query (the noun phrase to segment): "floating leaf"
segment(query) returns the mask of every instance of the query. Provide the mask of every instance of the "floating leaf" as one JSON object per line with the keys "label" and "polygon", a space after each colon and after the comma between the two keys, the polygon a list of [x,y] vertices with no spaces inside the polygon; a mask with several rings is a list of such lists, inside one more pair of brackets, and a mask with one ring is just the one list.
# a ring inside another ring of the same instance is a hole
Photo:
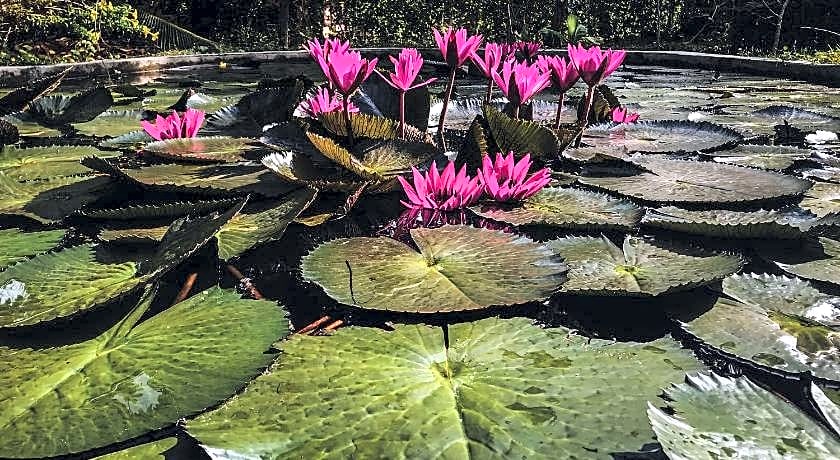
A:
{"label": "floating leaf", "polygon": [[114,102],[110,91],[103,87],[99,86],[87,90],[73,96],[55,95],[40,98],[28,107],[26,112],[40,122],[50,126],[60,126],[75,123],[89,122],[108,109]]}
{"label": "floating leaf", "polygon": [[154,141],[154,139],[143,130],[136,130],[102,141],[99,145],[104,148],[127,149],[131,150],[138,149],[144,145]]}
{"label": "floating leaf", "polygon": [[144,119],[144,111],[140,110],[109,110],[100,114],[93,119],[87,122],[74,124],[73,126],[81,135],[104,137],[121,136],[139,130],[140,126],[140,122]]}
{"label": "floating leaf", "polygon": [[43,253],[57,246],[63,238],[65,234],[65,230],[57,230],[25,233],[17,229],[0,230],[0,270],[1,270],[12,264],[23,260],[28,257]]}
{"label": "floating leaf", "polygon": [[109,454],[94,458],[94,460],[165,460],[166,456],[166,452],[175,447],[178,441],[177,438],[170,437],[149,443],[135,446]]}
{"label": "floating leaf", "polygon": [[[773,393],[763,389],[745,377],[730,378],[701,373],[687,376],[684,384],[674,384],[665,390],[669,408],[668,413],[649,404],[648,415],[652,426],[665,452],[672,459],[714,460],[726,458],[789,458],[817,460],[840,457],[840,443],[833,434],[795,406]],[[817,405],[825,414],[838,409],[818,388],[810,384]],[[835,426],[840,420],[833,419]]]}
{"label": "floating leaf", "polygon": [[77,453],[132,438],[166,426],[215,404],[233,394],[272,360],[273,355],[265,352],[272,342],[288,330],[282,312],[274,302],[245,300],[233,291],[215,287],[196,295],[135,326],[152,301],[150,295],[125,319],[98,337],[84,342],[47,349],[1,349],[0,363],[0,457],[42,457]]}
{"label": "floating leaf", "polygon": [[688,152],[708,152],[722,149],[737,144],[743,140],[743,136],[731,129],[707,122],[675,121],[641,121],[633,124],[603,124],[590,127],[584,131],[583,140],[588,144],[595,147],[608,148],[612,147],[625,148],[631,152],[665,153]]}
{"label": "floating leaf", "polygon": [[684,290],[714,282],[740,270],[745,261],[737,254],[723,254],[694,255],[674,251],[634,236],[626,236],[621,249],[607,238],[603,237],[567,237],[551,241],[547,244],[554,252],[563,257],[569,267],[568,280],[562,287],[562,291],[580,294],[602,294],[640,296],[654,296],[666,293]]}
{"label": "floating leaf", "polygon": [[806,262],[789,264],[780,262],[775,262],[781,269],[791,274],[804,278],[837,284],[840,284],[840,242],[829,238],[820,237],[819,241],[826,258]]}
{"label": "floating leaf", "polygon": [[264,210],[248,213],[239,213],[226,223],[216,235],[218,242],[219,257],[225,261],[240,255],[255,246],[271,241],[279,240],[290,223],[296,219],[315,199],[317,194],[313,189],[302,188],[276,201],[263,205]]}
{"label": "floating leaf", "polygon": [[821,378],[840,381],[840,358],[837,352],[840,341],[840,298],[826,295],[811,287],[810,283],[798,279],[772,275],[747,274],[730,276],[723,281],[723,293],[733,300],[721,296],[711,309],[698,315],[675,306],[668,314],[680,321],[682,328],[709,346],[752,363],[791,373],[810,372]]}
{"label": "floating leaf", "polygon": [[80,210],[78,214],[88,218],[102,220],[132,221],[136,219],[155,219],[179,217],[190,215],[201,215],[224,209],[228,209],[241,200],[235,198],[214,200],[169,202],[157,204],[147,204],[131,205],[118,208]]}
{"label": "floating leaf", "polygon": [[58,73],[40,78],[29,82],[26,86],[18,88],[4,95],[0,100],[0,116],[6,115],[26,109],[31,102],[48,93],[56,89],[60,84],[63,79],[72,69],[72,66]]}
{"label": "floating leaf", "polygon": [[633,176],[619,177],[579,177],[580,183],[608,190],[647,201],[670,203],[720,203],[756,201],[798,195],[808,190],[811,185],[809,181],[776,173],[731,165],[694,161],[674,160],[648,155],[636,155],[631,160],[648,171]]}
{"label": "floating leaf", "polygon": [[569,148],[562,151],[562,156],[575,162],[587,164],[592,163],[601,163],[611,161],[630,161],[630,156],[624,147],[582,147],[578,148]]}
{"label": "floating leaf", "polygon": [[162,240],[169,228],[168,226],[160,226],[162,227],[142,228],[116,229],[103,229],[98,236],[99,240],[112,243],[131,244],[143,244],[158,243]]}
{"label": "floating leaf", "polygon": [[0,214],[6,214],[26,216],[44,223],[58,221],[91,203],[108,193],[109,178],[99,176],[94,178],[78,176],[59,178],[21,183],[0,171]]}
{"label": "floating leaf", "polygon": [[714,161],[718,162],[750,167],[773,170],[784,170],[790,167],[797,161],[806,159],[811,156],[811,151],[794,147],[784,146],[762,145],[738,145],[733,149],[715,153]]}
{"label": "floating leaf", "polygon": [[727,238],[800,238],[817,226],[840,224],[840,215],[820,218],[808,212],[795,208],[788,208],[780,210],[737,211],[723,210],[691,211],[674,207],[665,207],[656,209],[648,209],[642,222],[644,225],[687,233]]}
{"label": "floating leaf", "polygon": [[243,152],[256,148],[250,139],[242,138],[218,137],[199,137],[197,138],[180,138],[153,142],[144,146],[143,151],[165,159],[204,163],[224,162],[230,163],[243,161]]}
{"label": "floating leaf", "polygon": [[338,239],[321,245],[303,258],[302,269],[305,280],[318,284],[332,297],[342,303],[369,309],[429,313],[480,309],[492,305],[513,305],[546,298],[562,285],[567,267],[554,258],[548,247],[523,237],[465,226],[447,226],[435,229],[412,229],[411,235],[420,252],[398,241],[388,238],[352,238]]}
{"label": "floating leaf", "polygon": [[834,214],[840,214],[840,185],[836,184],[822,183],[815,183],[806,193],[804,198],[800,204],[801,207],[812,212],[817,216],[822,217]]}
{"label": "floating leaf", "polygon": [[320,190],[348,192],[356,189],[364,183],[358,176],[346,171],[316,166],[307,155],[291,151],[269,154],[262,159],[262,164],[275,173],[285,181],[294,184],[311,187]]}
{"label": "floating leaf", "polygon": [[594,229],[598,228],[619,229],[629,229],[635,227],[641,219],[642,211],[638,206],[628,200],[613,198],[603,194],[571,188],[547,187],[533,196],[515,204],[493,203],[481,204],[470,209],[481,216],[515,225],[548,225],[576,229]]}
{"label": "floating leaf", "polygon": [[20,136],[37,137],[52,137],[62,135],[59,130],[41,125],[30,116],[24,112],[18,112],[13,114],[7,115],[2,118],[4,121],[9,123],[15,127],[18,131]]}
{"label": "floating leaf", "polygon": [[504,152],[512,151],[520,155],[529,153],[536,158],[544,160],[553,160],[559,151],[558,139],[551,130],[533,122],[513,119],[503,114],[491,106],[485,106],[484,115],[492,137],[499,151]]}
{"label": "floating leaf", "polygon": [[621,343],[578,336],[563,328],[542,329],[523,318],[506,319],[490,318],[474,322],[448,325],[448,343],[444,340],[444,329],[422,325],[400,325],[393,332],[357,327],[344,328],[327,337],[296,335],[281,343],[282,357],[272,368],[249,385],[245,392],[213,411],[188,422],[187,428],[212,458],[315,458],[327,452],[337,457],[385,458],[441,457],[448,458],[584,458],[636,451],[654,437],[644,414],[644,403],[659,393],[661,387],[703,366],[669,337],[648,343]]}
{"label": "floating leaf", "polygon": [[81,159],[95,154],[105,158],[116,156],[111,153],[102,151],[94,147],[88,146],[58,146],[24,148],[6,147],[0,151],[0,171],[10,177],[21,181],[25,180],[44,179],[90,173],[89,169],[79,163]]}

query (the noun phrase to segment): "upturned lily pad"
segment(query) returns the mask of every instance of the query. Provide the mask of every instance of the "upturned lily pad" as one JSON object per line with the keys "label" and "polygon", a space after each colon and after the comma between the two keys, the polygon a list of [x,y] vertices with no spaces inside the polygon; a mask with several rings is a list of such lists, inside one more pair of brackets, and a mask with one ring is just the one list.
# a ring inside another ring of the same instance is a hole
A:
{"label": "upturned lily pad", "polygon": [[134,131],[138,131],[140,127],[140,123],[144,118],[144,111],[140,110],[110,110],[102,113],[92,120],[87,122],[74,124],[73,126],[80,134],[88,136],[109,137],[117,137]]}
{"label": "upturned lily pad", "polygon": [[364,181],[356,175],[338,168],[316,166],[307,155],[292,151],[287,151],[280,153],[273,153],[264,157],[261,161],[264,166],[288,183],[311,187],[320,190],[346,192],[352,191],[363,185]]}
{"label": "upturned lily pad", "polygon": [[840,242],[829,238],[819,237],[819,243],[825,255],[825,258],[799,263],[789,263],[775,262],[781,269],[791,274],[804,278],[837,284],[840,284]]}
{"label": "upturned lily pad", "polygon": [[296,187],[282,180],[259,164],[233,164],[207,165],[173,164],[157,165],[135,169],[121,169],[96,156],[83,159],[81,163],[92,169],[109,175],[115,178],[133,183],[146,188],[167,192],[189,193],[204,196],[243,196],[251,194],[267,197],[276,197],[284,195]]}
{"label": "upturned lily pad", "polygon": [[506,319],[490,318],[474,322],[448,325],[448,343],[441,328],[421,325],[402,325],[389,332],[371,328],[349,327],[327,337],[296,335],[281,343],[282,357],[269,371],[256,379],[244,392],[213,411],[189,421],[186,428],[212,458],[314,458],[329,453],[337,457],[436,458],[590,458],[637,451],[654,437],[644,414],[645,401],[654,398],[663,386],[703,366],[669,337],[646,343],[621,343],[578,336],[563,328],[542,329],[523,318]]}
{"label": "upturned lily pad", "polygon": [[835,117],[827,114],[799,107],[774,105],[769,107],[752,112],[751,116],[771,120],[777,124],[781,124],[787,122],[800,129],[814,130],[819,129],[833,131],[840,131],[840,118]]}
{"label": "upturned lily pad", "polygon": [[166,452],[175,447],[178,441],[176,437],[169,437],[157,441],[132,447],[109,454],[94,458],[94,460],[166,460]]}
{"label": "upturned lily pad", "polygon": [[239,213],[224,225],[217,234],[219,257],[225,261],[238,256],[255,246],[271,241],[279,240],[290,223],[296,219],[315,199],[317,195],[317,191],[307,188],[302,188],[277,200],[262,205],[261,209],[247,213]]}
{"label": "upturned lily pad", "polygon": [[0,349],[0,457],[44,457],[77,453],[132,438],[166,426],[215,404],[233,394],[273,359],[274,355],[265,352],[272,342],[288,330],[282,312],[274,302],[241,299],[235,291],[213,287],[137,325],[153,299],[148,295],[126,318],[98,337],[84,342],[47,349]]}
{"label": "upturned lily pad", "polygon": [[718,125],[707,122],[675,121],[641,121],[633,124],[603,124],[590,127],[584,132],[583,141],[588,144],[595,147],[614,147],[625,148],[631,152],[662,153],[693,152],[708,152],[718,150],[735,145],[743,140],[743,136],[734,130]]}
{"label": "upturned lily pad", "polygon": [[103,87],[99,86],[84,91],[73,96],[53,95],[43,97],[30,104],[26,112],[39,122],[48,126],[63,126],[71,124],[89,122],[108,109],[114,102],[110,91]]}
{"label": "upturned lily pad", "polygon": [[169,228],[168,226],[158,226],[160,227],[142,228],[132,228],[124,229],[106,228],[100,231],[98,235],[99,240],[110,243],[129,244],[149,244],[158,243],[162,240]]}
{"label": "upturned lily pad", "polygon": [[2,118],[0,118],[0,149],[5,145],[9,145],[17,143],[20,139],[20,134],[18,128],[14,125]]}
{"label": "upturned lily pad", "polygon": [[[360,113],[351,114],[351,127],[355,137],[379,140],[392,140],[398,138],[399,133],[397,121],[388,118]],[[326,129],[332,133],[341,136],[347,136],[347,126],[343,113],[339,112],[323,113],[319,119],[324,127]]]}
{"label": "upturned lily pad", "polygon": [[84,174],[89,174],[90,170],[79,163],[81,159],[95,154],[105,158],[116,156],[112,153],[106,152],[90,146],[64,146],[58,145],[45,147],[19,148],[8,146],[0,150],[0,171],[10,177],[20,181],[51,178]]}
{"label": "upturned lily pad", "polygon": [[[818,460],[840,457],[840,444],[835,435],[789,402],[755,384],[746,377],[730,378],[701,373],[687,376],[685,383],[673,385],[665,389],[668,413],[649,404],[648,416],[659,441],[670,459],[717,460],[725,458],[788,459]],[[817,386],[810,384],[817,405],[835,427],[840,422],[835,415],[838,409]]]}
{"label": "upturned lily pad", "polygon": [[26,182],[19,182],[0,171],[0,214],[20,215],[31,218],[43,223],[48,223],[60,220],[81,208],[99,199],[107,193],[111,180],[106,177],[90,177],[76,176]]}
{"label": "upturned lily pad", "polygon": [[547,161],[555,158],[559,150],[559,141],[556,135],[549,129],[531,121],[511,119],[491,106],[485,106],[484,114],[492,139],[499,151],[504,152],[512,151],[521,155],[529,153],[533,156]]}
{"label": "upturned lily pad", "polygon": [[731,165],[706,162],[675,160],[649,155],[637,155],[632,157],[632,161],[647,171],[640,174],[621,177],[581,177],[578,182],[646,201],[669,203],[728,203],[757,201],[798,195],[807,191],[811,185],[810,181],[776,173]]}
{"label": "upturned lily pad", "polygon": [[428,313],[481,309],[493,305],[513,305],[546,298],[559,288],[563,281],[566,268],[547,246],[516,235],[464,226],[447,226],[435,229],[420,228],[411,230],[411,235],[420,252],[398,241],[388,238],[347,238],[334,240],[319,246],[302,259],[303,278],[322,287],[326,293],[339,302],[368,309]]}
{"label": "upturned lily pad", "polygon": [[816,183],[806,193],[804,198],[800,204],[801,207],[810,211],[816,215],[822,217],[834,214],[840,214],[840,184]]}
{"label": "upturned lily pad", "polygon": [[179,217],[190,215],[201,215],[224,209],[229,209],[241,200],[237,198],[194,201],[183,201],[154,204],[145,204],[131,205],[118,208],[81,210],[77,214],[92,219],[103,220],[132,221],[136,219],[155,219]]}
{"label": "upturned lily pad", "polygon": [[715,153],[714,160],[717,162],[764,169],[781,171],[790,167],[797,161],[806,159],[811,156],[811,151],[794,147],[784,146],[762,145],[739,145],[732,149]]}
{"label": "upturned lily pad", "polygon": [[219,162],[230,163],[244,161],[243,153],[255,148],[252,140],[244,138],[216,137],[199,137],[197,138],[189,138],[171,139],[153,142],[144,146],[143,151],[165,159],[204,163],[215,163]]}
{"label": "upturned lily pad", "polygon": [[13,90],[3,96],[0,100],[0,116],[24,110],[35,100],[44,95],[56,89],[64,78],[72,69],[72,67],[61,72],[30,81],[27,85]]}
{"label": "upturned lily pad", "polygon": [[603,235],[602,237],[568,237],[550,241],[547,246],[566,261],[569,267],[568,280],[562,287],[563,291],[577,294],[596,295],[653,296],[687,289],[712,283],[740,270],[744,263],[742,256],[727,253],[694,255],[676,251],[634,236],[626,236],[621,249]]}
{"label": "upturned lily pad", "polygon": [[43,253],[57,246],[63,238],[65,234],[65,230],[56,230],[26,233],[16,229],[0,230],[0,270],[1,270],[14,263],[24,260],[29,257]]}
{"label": "upturned lily pad", "polygon": [[147,133],[143,130],[134,130],[100,142],[99,144],[101,147],[108,148],[131,150],[138,149],[143,146],[154,141],[154,139]]}
{"label": "upturned lily pad", "polygon": [[495,203],[484,203],[470,208],[481,216],[515,225],[546,225],[577,229],[629,229],[635,227],[640,221],[643,211],[635,204],[627,200],[610,197],[604,194],[571,188],[547,187],[533,196],[515,204]]}
{"label": "upturned lily pad", "polygon": [[704,235],[726,238],[800,238],[817,226],[840,224],[840,214],[821,218],[799,208],[788,208],[780,210],[737,211],[723,210],[691,211],[671,206],[655,209],[647,209],[642,224],[649,226],[693,234]]}
{"label": "upturned lily pad", "polygon": [[840,338],[840,298],[824,294],[811,287],[810,283],[798,279],[771,275],[746,274],[731,276],[723,281],[723,294],[733,299],[720,297],[711,309],[697,316],[676,306],[668,313],[680,322],[682,328],[709,346],[752,363],[781,371],[796,373],[809,371],[818,377],[840,382],[840,357],[838,351]]}

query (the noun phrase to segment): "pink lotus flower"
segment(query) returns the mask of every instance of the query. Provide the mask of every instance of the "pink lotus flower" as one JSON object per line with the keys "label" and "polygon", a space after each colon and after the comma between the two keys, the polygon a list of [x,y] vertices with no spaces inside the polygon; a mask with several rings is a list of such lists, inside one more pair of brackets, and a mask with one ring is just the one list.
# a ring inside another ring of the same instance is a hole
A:
{"label": "pink lotus flower", "polygon": [[409,208],[421,208],[448,211],[467,207],[477,202],[482,193],[482,187],[477,177],[472,178],[467,175],[465,164],[456,174],[454,162],[450,161],[440,174],[434,161],[425,176],[412,166],[413,180],[413,186],[404,178],[400,176],[398,179],[406,194],[409,202],[401,201],[402,204]]}
{"label": "pink lotus flower", "polygon": [[492,79],[491,70],[498,70],[504,60],[504,53],[502,45],[497,43],[487,42],[484,48],[483,57],[476,51],[471,57],[472,62],[481,70],[485,77]]}
{"label": "pink lotus flower", "polygon": [[205,118],[205,112],[196,109],[188,108],[181,117],[176,110],[165,118],[158,115],[154,124],[147,121],[141,121],[141,125],[145,132],[157,141],[178,138],[191,138],[195,137],[202,126]]}
{"label": "pink lotus flower", "polygon": [[502,58],[502,62],[514,57],[517,50],[515,43],[501,43]]}
{"label": "pink lotus flower", "polygon": [[624,50],[614,51],[610,49],[606,51],[602,51],[600,47],[595,46],[588,49],[584,48],[581,43],[576,46],[569,44],[568,49],[569,59],[577,70],[581,78],[591,87],[599,85],[621,65],[626,57],[626,53]]}
{"label": "pink lotus flower", "polygon": [[527,154],[516,163],[513,152],[509,153],[505,158],[501,153],[496,153],[495,164],[488,155],[484,156],[482,167],[477,173],[478,177],[483,185],[485,193],[492,199],[498,202],[515,201],[521,201],[534,195],[549,183],[551,179],[549,170],[545,167],[527,177],[531,165],[530,154]]}
{"label": "pink lotus flower", "polygon": [[433,30],[435,40],[443,56],[443,58],[451,68],[460,67],[473,55],[480,46],[483,39],[482,35],[469,36],[467,30],[463,28],[456,30],[449,28],[442,32],[436,29]]}
{"label": "pink lotus flower", "polygon": [[389,85],[403,92],[430,84],[437,80],[434,78],[424,81],[416,85],[412,85],[422,69],[424,60],[419,52],[413,48],[403,48],[398,57],[388,56],[395,67],[395,72],[391,73],[387,77],[378,71],[377,72]]}
{"label": "pink lotus flower", "polygon": [[531,98],[550,85],[551,73],[542,71],[539,66],[535,64],[519,63],[511,59],[503,63],[501,67],[501,73],[495,70],[491,72],[494,80],[510,102],[516,106],[520,106],[527,103]]}
{"label": "pink lotus flower", "polygon": [[632,112],[625,108],[617,107],[612,110],[611,115],[612,120],[617,123],[634,123],[639,120],[640,114]]}
{"label": "pink lotus flower", "polygon": [[531,62],[538,53],[541,47],[541,43],[537,42],[529,42],[519,41],[514,43],[515,50],[522,54],[526,61]]}
{"label": "pink lotus flower", "polygon": [[317,59],[322,68],[327,68],[326,74],[328,78],[341,94],[347,97],[361,85],[373,72],[376,66],[378,60],[375,58],[369,60],[363,58],[359,52],[355,51],[346,51],[332,50],[328,56],[319,56]]}
{"label": "pink lotus flower", "polygon": [[561,56],[538,56],[537,65],[545,72],[550,72],[552,85],[560,92],[565,92],[572,88],[581,77],[574,66]]}
{"label": "pink lotus flower", "polygon": [[[302,102],[299,108],[308,116],[316,119],[322,114],[343,110],[344,106],[344,99],[336,94],[331,94],[327,88],[321,88],[316,92],[315,96]],[[356,113],[360,110],[350,101],[348,104],[348,111],[351,113]]]}
{"label": "pink lotus flower", "polygon": [[329,77],[329,69],[326,63],[329,62],[329,57],[331,53],[336,52],[343,53],[349,51],[349,41],[341,42],[338,38],[330,39],[325,39],[323,46],[317,38],[307,42],[306,48],[312,58],[316,60],[326,76]]}

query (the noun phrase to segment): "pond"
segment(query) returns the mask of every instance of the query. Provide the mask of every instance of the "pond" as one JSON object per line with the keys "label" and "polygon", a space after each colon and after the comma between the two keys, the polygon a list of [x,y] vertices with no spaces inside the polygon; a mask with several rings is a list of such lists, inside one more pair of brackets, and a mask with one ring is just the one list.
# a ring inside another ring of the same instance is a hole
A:
{"label": "pond", "polygon": [[[550,90],[539,93],[516,120],[498,90],[485,107],[486,82],[471,72],[459,76],[446,116],[445,150],[434,139],[447,78],[444,63],[427,63],[425,71],[439,81],[406,94],[406,135],[399,134],[397,93],[374,75],[352,99],[361,112],[351,116],[352,140],[339,111],[310,119],[298,104],[316,91],[317,67],[269,64],[257,67],[207,66],[177,68],[142,78],[106,76],[94,83],[55,76],[0,90],[0,244],[0,457],[215,458],[514,458],[717,458],[736,454],[758,458],[839,458],[840,446],[840,262],[840,89],[799,82],[708,71],[624,65],[597,91],[590,127],[576,129],[586,89],[580,84],[566,95],[560,130],[553,130],[558,95]],[[501,203],[485,199],[455,209],[408,209],[397,176],[420,182],[410,168],[467,164],[469,175],[483,166],[483,155],[512,151],[543,167],[548,186],[521,199]],[[197,137],[155,141],[140,124],[174,110],[207,112]],[[600,106],[639,113],[636,123],[611,123],[598,112]]]}

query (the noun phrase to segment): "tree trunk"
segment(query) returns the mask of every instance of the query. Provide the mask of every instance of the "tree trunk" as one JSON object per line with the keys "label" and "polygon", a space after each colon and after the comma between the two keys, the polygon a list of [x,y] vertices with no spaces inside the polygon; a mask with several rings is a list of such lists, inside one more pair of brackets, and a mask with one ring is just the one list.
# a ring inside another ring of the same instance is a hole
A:
{"label": "tree trunk", "polygon": [[661,48],[662,23],[662,15],[661,17],[662,9],[662,0],[656,0],[656,40],[657,48]]}
{"label": "tree trunk", "polygon": [[773,49],[774,53],[778,53],[780,42],[781,35],[784,19],[788,5],[790,0],[784,0],[781,5],[779,12],[777,16],[778,20],[775,33],[773,44]]}

